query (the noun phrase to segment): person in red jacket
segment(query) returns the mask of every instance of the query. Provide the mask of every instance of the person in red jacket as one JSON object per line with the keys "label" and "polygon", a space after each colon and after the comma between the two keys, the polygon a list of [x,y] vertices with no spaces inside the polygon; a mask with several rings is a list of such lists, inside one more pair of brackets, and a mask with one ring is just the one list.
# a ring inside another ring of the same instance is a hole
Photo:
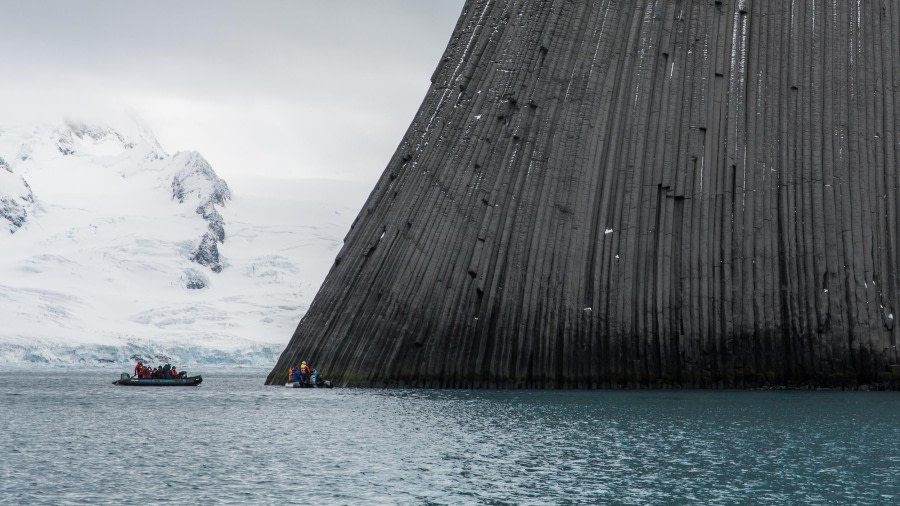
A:
{"label": "person in red jacket", "polygon": [[134,372],[134,376],[139,378],[142,377],[143,368],[143,364],[140,360],[135,367]]}

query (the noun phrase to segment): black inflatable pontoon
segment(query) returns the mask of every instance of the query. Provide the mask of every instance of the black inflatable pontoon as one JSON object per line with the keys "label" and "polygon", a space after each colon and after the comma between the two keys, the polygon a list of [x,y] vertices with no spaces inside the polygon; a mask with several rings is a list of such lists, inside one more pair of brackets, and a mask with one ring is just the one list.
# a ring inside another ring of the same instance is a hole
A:
{"label": "black inflatable pontoon", "polygon": [[332,388],[332,383],[328,380],[322,380],[320,379],[314,384],[310,382],[289,382],[285,384],[286,387],[291,388]]}
{"label": "black inflatable pontoon", "polygon": [[195,376],[183,378],[163,379],[147,379],[132,377],[126,373],[122,373],[121,378],[112,384],[127,386],[196,386],[202,383],[202,376]]}

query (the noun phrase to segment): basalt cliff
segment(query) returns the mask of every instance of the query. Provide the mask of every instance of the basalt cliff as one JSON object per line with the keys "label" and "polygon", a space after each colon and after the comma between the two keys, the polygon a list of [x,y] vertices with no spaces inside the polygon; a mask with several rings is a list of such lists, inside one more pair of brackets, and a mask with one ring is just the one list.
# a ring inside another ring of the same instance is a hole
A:
{"label": "basalt cliff", "polygon": [[898,218],[900,139],[900,3],[893,0],[467,0],[422,106],[347,236],[330,272],[267,381],[282,382],[289,366],[305,358],[338,385],[377,386],[589,388],[600,387],[898,387],[900,383]]}

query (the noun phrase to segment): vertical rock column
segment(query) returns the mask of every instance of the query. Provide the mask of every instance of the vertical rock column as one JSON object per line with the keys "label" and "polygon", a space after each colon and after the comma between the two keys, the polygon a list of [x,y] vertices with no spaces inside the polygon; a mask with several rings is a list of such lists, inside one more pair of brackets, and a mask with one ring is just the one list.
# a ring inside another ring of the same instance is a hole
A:
{"label": "vertical rock column", "polygon": [[289,366],[305,358],[338,384],[453,387],[746,387],[768,385],[847,386],[900,383],[895,315],[898,293],[897,218],[900,66],[900,5],[893,1],[753,0],[573,1],[468,0],[421,107],[354,224],[326,280],[268,380],[282,382]]}

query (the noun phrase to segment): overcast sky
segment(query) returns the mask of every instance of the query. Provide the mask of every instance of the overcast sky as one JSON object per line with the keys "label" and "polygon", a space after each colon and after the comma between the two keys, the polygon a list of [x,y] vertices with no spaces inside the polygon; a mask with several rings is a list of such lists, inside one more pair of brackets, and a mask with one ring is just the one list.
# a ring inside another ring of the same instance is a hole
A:
{"label": "overcast sky", "polygon": [[94,120],[133,109],[153,128],[166,151],[198,150],[223,177],[256,174],[274,177],[325,177],[373,182],[383,170],[428,89],[430,76],[440,59],[462,7],[463,0],[248,0],[244,1],[132,0],[0,0],[0,123],[40,123],[65,115]]}

